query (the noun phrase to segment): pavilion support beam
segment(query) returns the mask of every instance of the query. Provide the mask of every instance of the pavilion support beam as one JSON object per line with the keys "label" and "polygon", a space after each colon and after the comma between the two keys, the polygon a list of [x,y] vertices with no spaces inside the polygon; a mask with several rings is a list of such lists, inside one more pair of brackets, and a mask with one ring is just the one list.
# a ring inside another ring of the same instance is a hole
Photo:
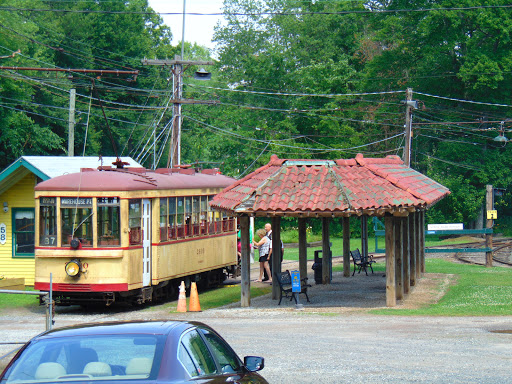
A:
{"label": "pavilion support beam", "polygon": [[330,218],[324,216],[322,219],[322,284],[330,284],[331,280],[332,260],[330,256],[330,237],[329,228]]}
{"label": "pavilion support beam", "polygon": [[401,218],[402,223],[402,227],[403,235],[402,233],[403,249],[403,281],[404,295],[408,295],[410,291],[410,264],[411,254],[409,244],[409,216]]}
{"label": "pavilion support beam", "polygon": [[421,274],[425,273],[425,210],[421,210],[420,213],[420,238],[421,244],[420,248],[421,268]]}
{"label": "pavilion support beam", "polygon": [[342,217],[343,239],[343,277],[350,277],[350,217]]}
{"label": "pavilion support beam", "polygon": [[277,274],[281,273],[281,240],[280,236],[281,226],[281,217],[277,216],[273,216],[271,220],[272,232],[272,252],[271,256],[272,270],[272,279],[276,282],[272,284],[272,300],[278,300],[279,298],[280,288],[275,277]]}
{"label": "pavilion support beam", "polygon": [[252,244],[250,244],[249,225],[249,216],[242,216],[238,219],[240,220],[241,244],[241,307],[250,307],[250,248]]}
{"label": "pavilion support beam", "polygon": [[409,235],[409,239],[410,259],[410,286],[413,287],[416,285],[416,240],[416,229],[415,227],[416,213],[411,213],[408,218]]}
{"label": "pavilion support beam", "polygon": [[307,218],[298,218],[298,234],[299,256],[299,270],[301,279],[307,277]]}
{"label": "pavilion support beam", "polygon": [[385,216],[385,238],[386,260],[386,304],[388,307],[392,307],[396,306],[396,296],[395,273],[395,247],[394,224],[394,220],[392,216]]}
{"label": "pavilion support beam", "polygon": [[403,221],[401,217],[394,217],[394,230],[395,252],[395,272],[396,294],[396,300],[403,300],[404,296],[403,277],[403,252],[402,229],[402,223]]}
{"label": "pavilion support beam", "polygon": [[415,215],[416,240],[415,242],[416,250],[416,279],[419,280],[421,276],[421,234],[420,217],[420,213],[418,210]]}
{"label": "pavilion support beam", "polygon": [[363,214],[360,218],[361,222],[361,252],[364,258],[368,258],[368,216],[364,215]]}

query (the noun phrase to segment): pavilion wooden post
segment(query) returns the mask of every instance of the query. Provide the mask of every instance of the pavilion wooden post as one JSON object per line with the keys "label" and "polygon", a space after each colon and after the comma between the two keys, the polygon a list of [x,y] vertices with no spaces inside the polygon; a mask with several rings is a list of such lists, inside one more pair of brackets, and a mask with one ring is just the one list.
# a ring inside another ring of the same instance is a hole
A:
{"label": "pavilion wooden post", "polygon": [[385,238],[386,260],[386,304],[388,307],[392,307],[396,306],[396,297],[395,274],[395,251],[394,228],[394,221],[393,216],[388,216],[388,214],[385,218]]}
{"label": "pavilion wooden post", "polygon": [[408,295],[410,291],[410,264],[411,254],[409,244],[409,216],[402,218],[402,228],[403,234],[402,233],[403,248],[403,281],[404,295]]}
{"label": "pavilion wooden post", "polygon": [[250,244],[249,229],[249,216],[241,216],[240,219],[241,245],[241,307],[250,307],[250,248],[252,244]]}
{"label": "pavilion wooden post", "polygon": [[343,239],[343,273],[344,277],[350,277],[350,217],[342,217]]}
{"label": "pavilion wooden post", "polygon": [[361,252],[363,256],[363,257],[367,258],[368,256],[368,216],[364,215],[363,214],[360,218],[361,222]]}
{"label": "pavilion wooden post", "polygon": [[425,274],[425,210],[421,210],[420,213],[420,234],[419,232],[420,238],[420,261],[421,259],[420,269],[421,273],[420,278],[424,272]]}
{"label": "pavilion wooden post", "polygon": [[403,277],[403,257],[402,234],[402,222],[403,222],[401,217],[394,217],[394,230],[395,252],[395,272],[396,294],[396,300],[403,300],[404,296]]}
{"label": "pavilion wooden post", "polygon": [[330,255],[330,242],[329,225],[330,219],[327,217],[323,217],[322,220],[322,284],[331,284],[331,267],[332,269],[331,263],[332,261]]}
{"label": "pavilion wooden post", "polygon": [[415,244],[416,248],[416,280],[420,279],[421,275],[421,242],[422,244],[421,234],[420,213],[419,209],[415,214],[415,218],[416,238]]}
{"label": "pavilion wooden post", "polygon": [[307,231],[306,218],[298,218],[298,234],[299,256],[299,270],[301,279],[307,277]]}
{"label": "pavilion wooden post", "polygon": [[[277,216],[273,216],[271,220],[272,230],[272,253],[271,257],[273,280],[275,279],[276,274],[281,273],[281,250],[280,229],[281,217]],[[272,285],[272,300],[278,300],[279,296],[280,290],[279,284],[277,284],[277,278]]]}
{"label": "pavilion wooden post", "polygon": [[416,213],[411,213],[408,218],[409,236],[410,261],[410,286],[416,286],[416,259],[417,261],[416,244],[417,241],[416,236],[417,232],[415,227]]}

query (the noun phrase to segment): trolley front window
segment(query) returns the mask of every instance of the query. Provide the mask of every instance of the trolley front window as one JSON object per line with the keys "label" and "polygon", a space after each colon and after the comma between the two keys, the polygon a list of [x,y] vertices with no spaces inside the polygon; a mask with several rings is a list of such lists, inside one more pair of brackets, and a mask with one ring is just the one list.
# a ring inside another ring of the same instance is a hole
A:
{"label": "trolley front window", "polygon": [[98,246],[120,246],[120,207],[119,198],[115,197],[110,197],[108,198],[97,198],[97,213],[98,235]]}
{"label": "trolley front window", "polygon": [[61,234],[62,246],[69,246],[73,238],[79,239],[83,247],[92,247],[92,229],[93,223],[92,218],[93,214],[92,205],[92,198],[61,197],[61,223],[62,227]]}
{"label": "trolley front window", "polygon": [[39,202],[40,202],[39,223],[39,239],[40,246],[57,246],[57,220],[56,215],[57,211],[56,206],[56,197],[40,197]]}
{"label": "trolley front window", "polygon": [[141,204],[141,199],[129,199],[129,241],[130,245],[135,245],[142,244],[142,217],[141,219],[142,211]]}

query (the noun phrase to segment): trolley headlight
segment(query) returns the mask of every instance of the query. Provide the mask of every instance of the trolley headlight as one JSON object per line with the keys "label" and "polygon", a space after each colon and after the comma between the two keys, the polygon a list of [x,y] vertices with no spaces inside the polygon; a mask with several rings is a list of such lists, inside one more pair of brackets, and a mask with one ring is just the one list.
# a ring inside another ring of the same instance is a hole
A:
{"label": "trolley headlight", "polygon": [[65,264],[65,268],[66,274],[71,277],[75,277],[81,272],[82,268],[82,266],[79,260],[74,259]]}

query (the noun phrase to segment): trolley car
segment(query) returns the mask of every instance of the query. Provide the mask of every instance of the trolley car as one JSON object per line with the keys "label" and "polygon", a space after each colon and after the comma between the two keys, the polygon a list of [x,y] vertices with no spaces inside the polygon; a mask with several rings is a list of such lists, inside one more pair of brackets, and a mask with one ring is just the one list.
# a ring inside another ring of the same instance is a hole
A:
{"label": "trolley car", "polygon": [[125,302],[142,303],[174,296],[180,280],[196,281],[200,287],[218,284],[225,279],[226,271],[233,273],[237,270],[236,227],[235,219],[210,209],[209,200],[235,180],[220,174],[215,170],[198,171],[188,168],[147,170],[143,168],[112,169],[107,166],[58,177],[42,182],[35,187],[36,208],[35,289],[49,292],[51,275],[53,298],[58,305]]}

